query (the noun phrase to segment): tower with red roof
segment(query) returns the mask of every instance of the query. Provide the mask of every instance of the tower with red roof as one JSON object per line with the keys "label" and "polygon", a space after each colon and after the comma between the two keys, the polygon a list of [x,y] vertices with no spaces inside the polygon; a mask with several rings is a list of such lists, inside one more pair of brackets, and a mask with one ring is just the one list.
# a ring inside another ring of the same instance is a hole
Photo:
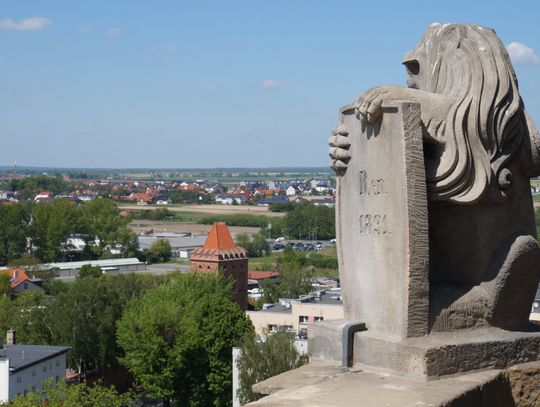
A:
{"label": "tower with red roof", "polygon": [[230,277],[234,280],[235,296],[235,300],[243,311],[247,310],[248,267],[248,258],[246,250],[236,245],[230,233],[226,224],[222,222],[218,222],[213,224],[205,243],[201,248],[194,249],[191,254],[191,268],[196,271],[217,273],[221,270],[225,277]]}

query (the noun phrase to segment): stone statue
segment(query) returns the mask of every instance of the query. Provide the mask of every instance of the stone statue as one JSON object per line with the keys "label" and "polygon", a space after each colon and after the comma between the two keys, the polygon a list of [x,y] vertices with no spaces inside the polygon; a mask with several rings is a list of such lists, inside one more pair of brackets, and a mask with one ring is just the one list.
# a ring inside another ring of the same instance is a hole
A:
{"label": "stone statue", "polygon": [[257,385],[258,389],[276,393],[252,405],[260,406],[330,405],[445,406],[504,406],[539,405],[540,397],[535,391],[540,381],[540,327],[529,324],[529,315],[540,276],[540,249],[536,239],[535,220],[529,178],[540,175],[540,136],[523,108],[516,77],[505,48],[492,29],[466,24],[433,24],[403,62],[408,72],[408,87],[384,86],[368,90],[354,102],[340,109],[339,122],[329,141],[333,168],[336,172],[336,241],[345,318],[309,324],[308,333],[310,364]]}
{"label": "stone statue", "polygon": [[[517,80],[505,47],[492,29],[473,25],[436,23],[430,26],[419,44],[405,56],[403,63],[408,73],[408,87],[382,86],[368,90],[346,109],[353,110],[361,126],[377,130],[384,115],[384,104],[400,101],[418,104],[420,108],[428,215],[429,245],[429,332],[493,326],[505,329],[525,329],[540,275],[540,252],[536,239],[535,221],[529,182],[530,177],[540,175],[540,137],[531,119],[527,116],[519,93]],[[335,128],[329,141],[332,166],[340,179],[355,159],[350,146],[358,141],[349,136],[351,130],[343,122]]]}

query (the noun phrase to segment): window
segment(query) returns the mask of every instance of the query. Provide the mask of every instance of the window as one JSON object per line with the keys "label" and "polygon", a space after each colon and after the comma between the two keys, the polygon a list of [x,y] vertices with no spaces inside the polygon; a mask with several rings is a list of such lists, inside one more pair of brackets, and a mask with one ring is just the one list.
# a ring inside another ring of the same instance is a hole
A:
{"label": "window", "polygon": [[268,324],[268,332],[273,333],[277,332],[277,325],[273,324]]}
{"label": "window", "polygon": [[57,367],[60,366],[60,361],[58,358],[56,361],[56,365]]}
{"label": "window", "polygon": [[49,370],[52,370],[52,361],[49,365]]}
{"label": "window", "polygon": [[59,381],[59,377],[57,374],[55,378],[55,383],[58,383]]}
{"label": "window", "polygon": [[300,315],[299,318],[299,323],[308,323],[309,319],[308,316],[306,316]]}
{"label": "window", "polygon": [[324,317],[320,316],[315,316],[314,319],[315,322],[320,322],[324,320]]}
{"label": "window", "polygon": [[47,367],[45,364],[42,369],[44,373],[45,372],[47,371]]}
{"label": "window", "polygon": [[32,373],[32,377],[35,377],[37,373],[36,374],[36,370],[33,370]]}
{"label": "window", "polygon": [[28,390],[25,389],[23,393],[24,393],[24,396],[27,396]]}
{"label": "window", "polygon": [[24,287],[23,287],[25,290],[28,289],[28,283],[25,282],[24,285]]}
{"label": "window", "polygon": [[19,377],[18,375],[17,379],[17,383],[21,383],[22,380],[20,375]]}

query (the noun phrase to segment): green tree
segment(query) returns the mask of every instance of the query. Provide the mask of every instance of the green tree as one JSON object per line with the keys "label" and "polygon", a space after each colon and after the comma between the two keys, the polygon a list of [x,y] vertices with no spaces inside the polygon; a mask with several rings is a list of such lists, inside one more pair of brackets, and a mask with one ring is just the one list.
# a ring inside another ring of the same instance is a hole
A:
{"label": "green tree", "polygon": [[83,383],[69,386],[61,382],[54,386],[49,382],[44,385],[43,393],[33,390],[26,395],[17,397],[13,402],[9,404],[12,407],[32,407],[45,405],[48,407],[134,407],[138,405],[136,398],[132,395],[128,393],[124,394],[120,394],[113,388],[104,387],[99,384],[89,385]]}
{"label": "green tree", "polygon": [[243,338],[253,332],[250,321],[232,300],[232,284],[218,276],[193,274],[177,274],[174,281],[149,291],[127,309],[118,325],[117,335],[120,346],[124,349],[125,355],[121,360],[132,373],[137,381],[153,396],[163,398],[164,406],[170,406],[173,401],[179,406],[217,406],[231,406],[231,347],[240,344]]}
{"label": "green tree", "polygon": [[51,333],[51,339],[49,343],[62,344],[71,347],[68,357],[68,364],[81,370],[83,374],[95,373],[102,374],[118,367],[118,358],[122,354],[117,344],[115,335],[117,323],[128,303],[139,297],[147,290],[165,282],[167,277],[157,277],[149,275],[128,274],[115,276],[105,275],[97,279],[91,278],[81,278],[72,283],[55,297],[55,301],[47,307],[47,313],[43,323],[48,326]]}
{"label": "green tree", "polygon": [[12,205],[0,205],[0,265],[4,265],[13,260],[21,257],[25,255],[27,246],[28,228],[30,221],[30,216],[28,207],[22,204],[14,204]]}
{"label": "green tree", "polygon": [[305,255],[301,255],[295,252],[288,246],[284,251],[279,263],[280,267],[280,278],[278,282],[270,281],[263,282],[264,302],[276,302],[281,298],[297,298],[301,295],[307,294],[312,290],[311,277],[311,271],[306,266],[308,261]]}
{"label": "green tree", "polygon": [[157,239],[150,247],[147,252],[147,259],[149,263],[161,263],[169,261],[172,255],[170,243],[167,239]]}
{"label": "green tree", "polygon": [[37,203],[34,207],[32,213],[31,231],[32,243],[36,256],[46,262],[53,262],[57,260],[61,252],[70,248],[67,245],[67,240],[70,235],[76,232],[78,220],[77,208],[71,202],[64,200],[55,200],[50,204]]}
{"label": "green tree", "polygon": [[243,345],[241,355],[237,361],[239,372],[239,380],[240,384],[238,393],[238,397],[242,406],[261,397],[252,392],[252,386],[256,383],[276,375],[301,366],[307,363],[308,359],[308,355],[300,355],[294,345],[294,334],[286,332],[280,331],[267,337],[265,341],[261,341],[254,337],[248,339]]}
{"label": "green tree", "polygon": [[129,219],[119,216],[119,211],[116,205],[111,201],[107,199],[96,199],[96,200],[88,202],[81,206],[81,216],[82,232],[85,237],[86,244],[85,253],[89,258],[98,258],[106,256],[106,251],[110,253],[112,249],[121,249],[122,255],[133,254],[138,245],[136,235],[130,231],[128,225]]}
{"label": "green tree", "polygon": [[260,231],[259,233],[251,237],[246,234],[241,234],[236,237],[237,245],[246,249],[250,258],[261,257],[267,255],[271,252],[270,246],[265,238],[264,231]]}
{"label": "green tree", "polygon": [[2,333],[11,328],[17,330],[17,336],[19,341],[26,344],[43,344],[50,343],[51,333],[47,321],[48,320],[46,299],[45,295],[39,291],[26,291],[19,294],[12,300],[5,296],[1,297],[0,310],[0,329]]}
{"label": "green tree", "polygon": [[100,277],[104,274],[99,266],[93,266],[90,264],[86,264],[81,267],[81,268],[78,275],[79,278],[98,278]]}
{"label": "green tree", "polygon": [[326,240],[335,237],[335,209],[324,206],[316,206],[310,203],[304,203],[294,206],[293,210],[288,212],[284,219],[284,225],[287,230],[288,235],[295,238],[302,238],[315,240],[320,239]]}
{"label": "green tree", "polygon": [[8,273],[6,272],[0,272],[0,295],[5,295],[9,292],[10,286],[10,277]]}
{"label": "green tree", "polygon": [[7,184],[7,188],[12,191],[17,191],[21,192],[24,198],[33,198],[38,193],[44,191],[48,191],[54,194],[65,193],[69,192],[73,189],[71,185],[59,177],[53,177],[41,175],[19,179],[12,179]]}

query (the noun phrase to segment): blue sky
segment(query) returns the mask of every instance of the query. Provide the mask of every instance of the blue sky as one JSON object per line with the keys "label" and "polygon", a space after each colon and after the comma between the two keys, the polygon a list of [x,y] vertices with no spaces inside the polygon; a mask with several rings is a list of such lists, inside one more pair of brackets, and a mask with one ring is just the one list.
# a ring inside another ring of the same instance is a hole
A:
{"label": "blue sky", "polygon": [[540,125],[540,1],[380,1],[222,1],[110,0],[106,1],[0,0],[0,165],[60,166],[65,167],[137,167],[182,168],[298,166],[328,166],[327,139],[337,119],[337,110],[370,87],[389,83],[405,85],[406,76],[400,59],[420,38],[431,22],[471,22],[495,28],[505,45],[515,41],[514,62],[527,112]]}

